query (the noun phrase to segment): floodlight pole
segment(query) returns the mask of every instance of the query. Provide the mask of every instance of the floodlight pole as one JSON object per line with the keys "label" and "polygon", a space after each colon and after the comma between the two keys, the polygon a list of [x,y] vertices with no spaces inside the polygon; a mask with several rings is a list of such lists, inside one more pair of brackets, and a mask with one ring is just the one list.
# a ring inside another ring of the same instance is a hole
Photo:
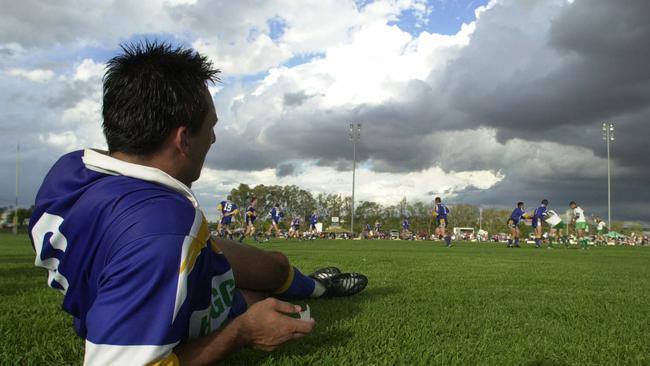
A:
{"label": "floodlight pole", "polygon": [[603,139],[605,140],[607,148],[607,179],[608,201],[608,226],[611,230],[612,225],[611,218],[611,171],[610,148],[610,143],[614,141],[614,123],[603,123],[602,127],[603,133]]}
{"label": "floodlight pole", "polygon": [[355,191],[355,186],[356,164],[356,142],[360,140],[361,124],[359,123],[355,124],[351,123],[349,126],[349,137],[353,144],[353,171],[352,190],[351,213],[351,223],[350,229],[352,237],[354,237],[354,225]]}
{"label": "floodlight pole", "polygon": [[15,204],[13,222],[13,233],[15,236],[18,232],[18,207],[19,185],[19,144],[17,144],[16,157],[16,179]]}

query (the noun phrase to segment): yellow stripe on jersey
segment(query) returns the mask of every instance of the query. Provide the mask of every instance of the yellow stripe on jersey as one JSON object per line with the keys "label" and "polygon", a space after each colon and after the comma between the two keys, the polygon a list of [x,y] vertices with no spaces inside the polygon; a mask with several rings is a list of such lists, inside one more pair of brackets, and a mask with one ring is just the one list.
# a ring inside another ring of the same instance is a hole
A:
{"label": "yellow stripe on jersey", "polygon": [[173,351],[171,354],[164,358],[160,360],[153,362],[147,364],[147,366],[181,366],[180,361]]}
{"label": "yellow stripe on jersey", "polygon": [[209,237],[209,229],[205,217],[202,217],[201,225],[197,234],[193,239],[188,250],[187,255],[184,260],[181,264],[180,268],[180,272],[185,272],[183,271],[191,272],[201,251],[207,244]]}
{"label": "yellow stripe on jersey", "polygon": [[172,322],[173,323],[180,308],[187,296],[187,279],[203,249],[207,246],[210,235],[206,219],[200,209],[196,208],[195,213],[194,221],[189,233],[185,237],[182,245],[177,285],[176,297]]}

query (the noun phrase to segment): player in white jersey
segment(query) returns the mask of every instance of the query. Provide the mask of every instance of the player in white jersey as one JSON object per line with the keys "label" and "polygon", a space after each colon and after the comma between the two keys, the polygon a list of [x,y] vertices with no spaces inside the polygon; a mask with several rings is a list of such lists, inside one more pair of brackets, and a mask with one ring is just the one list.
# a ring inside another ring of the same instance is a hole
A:
{"label": "player in white jersey", "polygon": [[562,242],[568,246],[568,239],[563,235],[563,231],[566,227],[560,216],[556,212],[552,210],[548,210],[546,215],[545,222],[551,227],[548,239],[549,243],[548,248],[552,248],[554,238],[558,243]]}
{"label": "player in white jersey", "polygon": [[597,233],[596,237],[599,244],[606,244],[605,233],[606,235],[607,229],[607,225],[605,221],[599,216],[595,216],[595,220],[597,228]]}
{"label": "player in white jersey", "polygon": [[575,201],[571,201],[569,206],[573,211],[573,223],[575,224],[576,234],[577,239],[578,243],[583,249],[587,249],[588,240],[586,237],[586,231],[588,227],[584,211]]}

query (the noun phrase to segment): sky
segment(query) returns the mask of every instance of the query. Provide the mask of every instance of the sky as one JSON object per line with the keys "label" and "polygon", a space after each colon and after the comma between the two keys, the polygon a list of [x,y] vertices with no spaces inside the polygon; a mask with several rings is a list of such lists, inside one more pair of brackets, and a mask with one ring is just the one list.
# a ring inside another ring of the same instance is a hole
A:
{"label": "sky", "polygon": [[489,207],[513,207],[520,199],[532,210],[545,197],[553,208],[563,211],[575,199],[590,216],[607,214],[607,159],[601,128],[603,121],[615,123],[615,140],[612,144],[612,219],[650,223],[650,160],[646,154],[650,129],[650,21],[650,2],[643,0],[431,0],[401,0],[227,1],[219,0],[67,1],[0,1],[0,207],[14,203],[16,144],[20,144],[20,206],[30,206],[45,174],[58,157],[77,148],[106,148],[101,129],[101,82],[105,62],[118,53],[120,44],[145,40],[162,40],[194,48],[206,56],[222,71],[222,82],[210,87],[220,121],[215,130],[217,140],[208,155],[202,176],[192,187],[209,218],[215,215],[217,202],[238,184],[296,185],[314,192],[351,194],[352,145],[348,138],[349,123],[361,123],[361,139],[357,146],[357,199],[394,205],[404,196],[409,200],[429,202],[438,194],[449,204],[467,203]]}

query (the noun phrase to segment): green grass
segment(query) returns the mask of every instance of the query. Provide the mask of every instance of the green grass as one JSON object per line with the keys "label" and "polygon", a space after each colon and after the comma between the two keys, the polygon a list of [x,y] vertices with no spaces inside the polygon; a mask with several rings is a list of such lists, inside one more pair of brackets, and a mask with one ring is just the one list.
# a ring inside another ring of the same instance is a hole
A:
{"label": "green grass", "polygon": [[[463,243],[447,250],[438,242],[340,241],[282,242],[263,245],[286,253],[295,265],[307,272],[325,265],[333,265],[367,274],[370,280],[367,290],[356,296],[339,299],[297,301],[310,304],[317,326],[313,334],[272,353],[244,350],[231,357],[227,363],[234,365],[424,365],[434,364],[603,365],[630,364],[650,365],[650,248],[611,247],[586,250],[568,249],[507,249],[502,246]],[[80,364],[83,357],[83,342],[74,335],[69,317],[59,310],[61,295],[45,286],[46,271],[33,268],[33,253],[26,238],[0,234],[0,315],[0,364]]]}

